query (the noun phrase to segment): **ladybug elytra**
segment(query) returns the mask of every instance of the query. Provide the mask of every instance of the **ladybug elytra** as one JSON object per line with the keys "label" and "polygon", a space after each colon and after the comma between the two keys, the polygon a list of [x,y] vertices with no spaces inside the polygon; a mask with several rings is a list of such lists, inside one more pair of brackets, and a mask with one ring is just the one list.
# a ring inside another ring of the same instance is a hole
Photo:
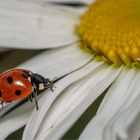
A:
{"label": "ladybug elytra", "polygon": [[50,88],[53,92],[53,83],[51,80],[40,75],[32,72],[28,70],[22,69],[11,69],[7,71],[6,71],[1,74],[0,75],[0,100],[2,105],[4,101],[5,102],[9,102],[17,100],[26,98],[27,96],[32,102],[32,97],[36,98],[35,99],[36,107],[36,109],[38,109],[37,94],[39,90],[42,90]]}

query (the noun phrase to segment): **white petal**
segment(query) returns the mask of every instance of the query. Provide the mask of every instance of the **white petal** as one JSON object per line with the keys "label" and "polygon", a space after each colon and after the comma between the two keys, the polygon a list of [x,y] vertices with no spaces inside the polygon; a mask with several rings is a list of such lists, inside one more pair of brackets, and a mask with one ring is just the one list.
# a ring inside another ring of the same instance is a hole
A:
{"label": "white petal", "polygon": [[60,11],[64,13],[63,14],[65,13],[65,16],[67,14],[68,15],[76,18],[79,19],[79,17],[89,8],[87,6],[83,6],[79,7],[81,6],[77,7],[71,7],[73,6],[69,7],[71,6],[60,5],[56,5],[58,4],[54,5],[53,3],[53,8],[55,8]]}
{"label": "white petal", "polygon": [[90,139],[96,139],[105,140],[105,138],[103,136],[104,133],[103,133],[106,126],[115,114],[119,109],[123,102],[122,101],[125,96],[127,93],[127,89],[128,89],[133,78],[136,72],[134,69],[130,70],[127,69],[127,68],[123,70],[123,71],[116,82],[112,85],[107,93],[107,94],[99,109],[96,116],[92,119],[83,132],[79,139],[81,139],[79,140],[87,138]]}
{"label": "white petal", "polygon": [[[95,70],[83,79],[74,84],[63,92],[59,98],[57,99],[49,110],[45,117],[41,127],[38,132],[36,136],[37,136],[36,139],[50,139],[48,140],[60,139],[65,133],[75,122],[88,107],[110,84],[115,80],[118,75],[120,71],[120,69],[116,70],[117,69],[107,68],[106,65]],[[94,63],[89,64],[94,66],[96,64],[94,61]]]}
{"label": "white petal", "polygon": [[139,107],[140,101],[140,95],[128,108],[121,112],[117,113],[116,114],[108,125],[105,129],[106,130],[108,130],[104,132],[104,137],[106,137],[106,139],[111,138],[113,140],[117,140],[117,138],[125,140],[138,140],[140,136],[139,134],[140,130],[140,111]]}
{"label": "white petal", "polygon": [[[43,98],[42,99],[41,101],[40,99],[40,108],[38,112],[34,111],[34,112],[29,122],[26,126],[26,128],[23,135],[23,140],[26,139],[30,139],[30,140],[34,139],[34,135],[35,137],[37,130],[38,132],[38,129],[42,122],[47,112],[51,105],[54,101],[61,93],[63,90],[71,84],[83,77],[93,70],[93,68],[97,68],[98,66],[102,64],[103,63],[97,63],[96,65],[92,65],[88,66],[88,65],[73,73],[69,75],[63,79],[57,84],[56,85],[57,88],[53,94],[49,92],[49,94],[44,94]],[[64,70],[67,67],[63,67]],[[76,65],[76,61],[75,64],[76,66],[78,63]]]}
{"label": "white petal", "polygon": [[[63,1],[59,0],[61,1],[57,0],[56,1],[54,0],[30,0],[30,2],[37,2],[39,4],[45,4],[43,5],[48,4],[52,4],[54,9],[56,9],[62,12],[66,15],[67,13],[67,17],[69,14],[69,16],[73,16],[74,17],[79,18],[79,16],[80,16],[87,10],[88,6],[72,6],[64,5],[64,3],[69,4],[69,3],[72,4],[72,3],[75,4],[73,3],[78,4],[85,4],[90,3],[86,0],[85,1],[85,2],[80,1],[82,2],[75,1],[75,0],[71,2],[72,1]],[[23,1],[27,1],[27,0],[21,0]],[[29,2],[29,0],[28,1]]]}
{"label": "white petal", "polygon": [[77,44],[73,45],[72,45],[65,48],[58,49],[45,51],[37,56],[37,55],[29,61],[28,61],[18,67],[21,67],[32,70],[34,72],[42,74],[42,75],[48,77],[49,75],[49,78],[53,79],[56,77],[61,77],[61,76],[66,74],[77,69],[85,64],[93,58],[93,56],[88,54],[88,53],[83,52],[78,46],[77,48]]}
{"label": "white petal", "polygon": [[[107,138],[112,136],[112,140],[118,138],[126,140],[133,139],[138,139],[139,135],[140,127],[138,127],[139,125],[139,120],[138,116],[140,115],[140,110],[138,106],[140,95],[140,88],[139,84],[140,80],[140,73],[138,72],[137,72],[130,85],[125,95],[125,96],[122,101],[120,109],[118,111],[112,119],[107,126],[105,130],[108,130],[106,131],[105,132],[105,137]],[[134,128],[136,129],[133,129]]]}
{"label": "white petal", "polygon": [[[123,111],[120,117],[119,115],[119,119],[116,122],[113,128],[114,130],[114,128],[118,130],[117,131],[116,132],[118,133],[116,133],[118,137],[123,139],[126,140],[138,140],[140,137],[140,111],[139,107],[140,103],[140,95],[134,102],[134,103],[129,106],[124,112]],[[121,132],[120,132],[121,129],[123,131]],[[120,130],[119,130],[118,129],[119,127],[120,129]],[[119,123],[120,126],[118,126]],[[117,123],[118,121],[118,124]]]}
{"label": "white petal", "polygon": [[[30,1],[32,1],[32,2],[39,2],[40,3],[40,2],[58,2],[58,3],[62,3],[63,2],[63,3],[78,3],[78,4],[89,4],[92,3],[94,0],[30,0]],[[23,1],[27,1],[27,0],[23,0]],[[29,1],[29,0],[28,1]]]}
{"label": "white petal", "polygon": [[11,133],[16,130],[20,128],[21,127],[26,124],[31,114],[34,107],[34,104],[32,104],[28,102],[29,103],[24,104],[24,105],[19,107],[13,111],[2,118],[0,120],[0,139],[3,140]]}
{"label": "white petal", "polygon": [[50,5],[42,5],[34,3],[31,3],[13,0],[4,0],[6,1],[1,1],[0,10],[0,33],[1,31],[0,38],[0,46],[12,48],[17,48],[36,49],[40,49],[54,47],[58,47],[73,43],[78,40],[78,39],[74,32],[75,25],[77,21],[78,20],[76,16],[73,16],[67,12],[66,13],[62,10],[57,9],[57,8]]}

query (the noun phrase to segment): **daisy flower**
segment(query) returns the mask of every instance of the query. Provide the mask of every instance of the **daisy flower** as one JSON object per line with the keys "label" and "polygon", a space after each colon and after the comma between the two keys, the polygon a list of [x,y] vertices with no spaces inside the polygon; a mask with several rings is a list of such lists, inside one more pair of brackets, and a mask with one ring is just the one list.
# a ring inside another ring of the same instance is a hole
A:
{"label": "daisy flower", "polygon": [[2,49],[49,49],[36,56],[18,66],[29,69],[51,79],[58,78],[64,75],[66,76],[58,81],[55,85],[54,93],[48,90],[39,95],[39,109],[37,112],[33,103],[27,102],[11,111],[9,110],[20,102],[14,102],[0,110],[0,139],[4,139],[10,134],[25,125],[22,140],[52,140],[63,139],[63,137],[68,131],[77,121],[84,112],[89,108],[91,104],[95,102],[97,98],[103,94],[105,95],[94,117],[86,124],[84,129],[80,134],[78,140],[115,140],[119,139],[128,140],[134,140],[139,139],[140,125],[140,111],[139,107],[140,101],[140,73],[139,69],[140,53],[140,13],[140,2],[136,0],[131,1],[127,0],[98,0],[94,1],[90,0],[38,0],[30,1],[7,0],[1,1],[0,8],[0,15],[1,19],[0,24],[0,44]]}

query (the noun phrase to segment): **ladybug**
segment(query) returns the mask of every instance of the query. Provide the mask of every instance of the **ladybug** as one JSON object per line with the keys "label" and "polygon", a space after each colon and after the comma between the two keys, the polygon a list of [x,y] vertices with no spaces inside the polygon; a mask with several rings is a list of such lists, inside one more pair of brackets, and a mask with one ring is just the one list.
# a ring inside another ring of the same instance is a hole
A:
{"label": "ladybug", "polygon": [[51,89],[53,92],[53,83],[49,78],[45,78],[42,76],[29,70],[21,69],[11,69],[6,71],[1,74],[0,75],[0,100],[2,105],[2,107],[4,102],[9,102],[26,98],[28,98],[31,102],[33,97],[34,97],[36,105],[36,109],[38,110],[38,106],[37,97],[38,91],[46,89]]}

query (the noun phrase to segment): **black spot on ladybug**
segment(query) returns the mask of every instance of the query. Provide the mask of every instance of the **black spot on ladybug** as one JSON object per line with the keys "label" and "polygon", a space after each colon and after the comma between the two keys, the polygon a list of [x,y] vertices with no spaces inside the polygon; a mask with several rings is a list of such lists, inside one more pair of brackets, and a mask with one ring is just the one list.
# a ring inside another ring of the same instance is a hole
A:
{"label": "black spot on ladybug", "polygon": [[13,78],[10,76],[8,76],[7,79],[8,84],[12,84],[13,82]]}
{"label": "black spot on ladybug", "polygon": [[0,89],[0,97],[2,97],[2,93]]}
{"label": "black spot on ladybug", "polygon": [[28,72],[23,72],[22,75],[22,77],[27,78],[30,76]]}
{"label": "black spot on ladybug", "polygon": [[19,96],[21,95],[21,90],[16,90],[15,93],[18,97]]}

